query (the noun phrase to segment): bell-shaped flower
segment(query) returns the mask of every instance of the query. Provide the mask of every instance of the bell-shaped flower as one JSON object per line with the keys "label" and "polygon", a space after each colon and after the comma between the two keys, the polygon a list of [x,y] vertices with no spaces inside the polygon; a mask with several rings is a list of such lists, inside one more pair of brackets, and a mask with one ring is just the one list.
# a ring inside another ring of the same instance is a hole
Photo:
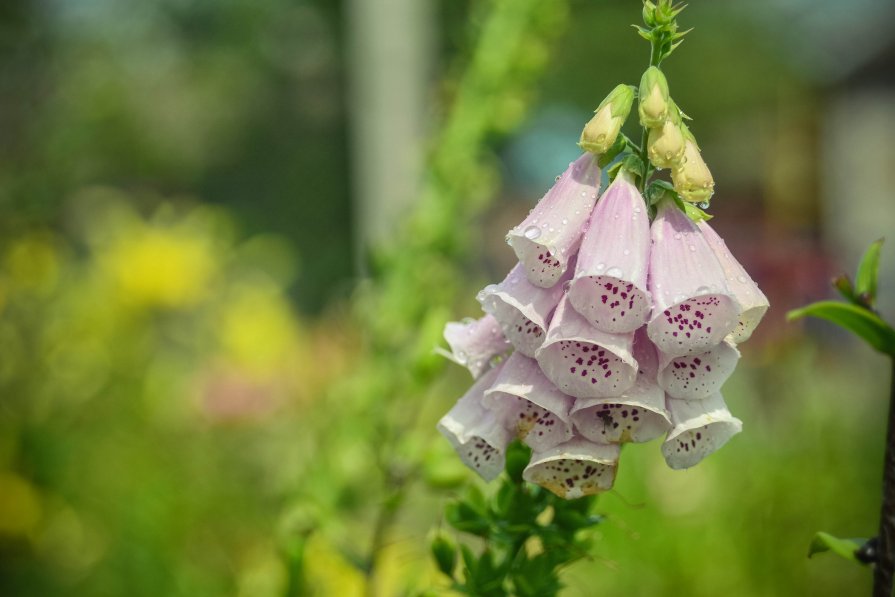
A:
{"label": "bell-shaped flower", "polygon": [[537,361],[547,378],[565,393],[579,398],[616,396],[633,386],[637,373],[637,364],[631,352],[633,333],[623,334],[611,334],[592,327],[568,302],[567,294],[560,301],[551,321],[545,341],[536,354]]}
{"label": "bell-shaped flower", "polygon": [[655,66],[650,66],[642,76],[639,89],[639,100],[638,109],[641,123],[644,128],[653,128],[661,126],[669,117],[669,91],[667,81],[661,70]]}
{"label": "bell-shaped flower", "polygon": [[741,343],[748,339],[769,308],[769,302],[767,298],[743,267],[735,258],[728,249],[725,242],[705,221],[700,221],[698,226],[714,252],[726,275],[729,288],[738,302],[742,310],[739,316],[737,325],[731,334],[731,339],[736,343]]}
{"label": "bell-shaped flower", "polygon": [[600,178],[596,157],[590,154],[584,154],[571,164],[554,185],[529,214],[522,223],[509,231],[507,239],[524,268],[526,275],[531,283],[542,288],[552,287],[559,281],[577,250],[584,229],[596,201]]}
{"label": "bell-shaped flower", "polygon": [[497,319],[491,315],[486,315],[479,319],[460,322],[449,322],[445,325],[444,337],[451,349],[450,353],[438,347],[435,351],[458,364],[467,367],[474,378],[478,378],[482,373],[490,367],[493,358],[506,352],[511,349],[511,345],[505,336]]}
{"label": "bell-shaped flower", "polygon": [[656,382],[658,364],[656,350],[643,331],[635,333],[634,354],[639,366],[636,380],[633,386],[618,396],[606,398],[578,398],[571,411],[571,418],[578,433],[589,440],[600,443],[648,442],[668,432],[671,426],[665,403],[665,393]]}
{"label": "bell-shaped flower", "polygon": [[652,244],[649,271],[649,289],[653,296],[654,306],[652,318],[648,325],[649,337],[658,348],[668,355],[677,356],[702,352],[720,343],[734,328],[738,322],[739,306],[727,287],[726,276],[712,249],[697,227],[673,202],[666,200],[660,203],[657,215],[651,227]]}
{"label": "bell-shaped flower", "polygon": [[516,350],[529,357],[534,357],[536,351],[543,343],[550,318],[563,292],[563,281],[571,276],[571,267],[552,288],[542,288],[531,284],[527,278],[522,264],[517,264],[500,284],[487,286],[476,295],[484,311],[495,318],[506,337]]}
{"label": "bell-shaped flower", "polygon": [[684,154],[679,163],[672,171],[672,181],[676,192],[686,201],[697,203],[709,201],[714,191],[714,181],[711,173],[701,155],[698,147],[692,136],[688,136],[688,131],[684,128],[685,140]]}
{"label": "bell-shaped flower", "polygon": [[628,85],[620,84],[615,87],[601,103],[595,111],[595,115],[586,125],[582,132],[579,142],[579,146],[586,151],[595,154],[603,154],[615,143],[622,126],[627,118],[633,101],[634,89]]}
{"label": "bell-shaped flower", "polygon": [[648,259],[650,244],[650,232],[646,206],[629,173],[622,169],[597,203],[580,247],[574,278],[568,292],[569,302],[589,323],[601,330],[612,333],[632,332],[647,321],[651,308],[651,300],[647,288]]}
{"label": "bell-shaped flower", "polygon": [[523,471],[523,478],[527,481],[545,488],[561,498],[572,499],[600,493],[611,489],[615,479],[620,451],[618,445],[600,444],[576,437],[565,443],[544,451],[534,451],[529,464]]}
{"label": "bell-shaped flower", "polygon": [[696,465],[706,457],[723,446],[731,438],[742,430],[742,422],[731,415],[719,392],[707,398],[700,400],[682,400],[667,398],[667,405],[674,426],[662,446],[662,452],[668,466],[674,469],[684,469]]}
{"label": "bell-shaped flower", "polygon": [[543,375],[535,361],[515,352],[506,361],[493,384],[484,394],[483,405],[497,414],[507,428],[514,432],[518,438],[534,449],[544,450],[563,442],[572,437],[572,427],[569,416],[569,411],[572,405],[572,398],[562,393]]}
{"label": "bell-shaped flower", "polygon": [[726,340],[702,353],[674,357],[660,353],[660,370],[658,376],[658,383],[671,398],[692,400],[705,398],[720,391],[722,386],[733,372],[740,356],[739,350]]}
{"label": "bell-shaped flower", "polygon": [[446,415],[437,423],[437,428],[451,443],[463,462],[487,481],[496,478],[504,468],[506,447],[512,439],[512,434],[501,419],[494,413],[486,409],[482,403],[484,393],[494,382],[503,365],[499,365],[484,373]]}

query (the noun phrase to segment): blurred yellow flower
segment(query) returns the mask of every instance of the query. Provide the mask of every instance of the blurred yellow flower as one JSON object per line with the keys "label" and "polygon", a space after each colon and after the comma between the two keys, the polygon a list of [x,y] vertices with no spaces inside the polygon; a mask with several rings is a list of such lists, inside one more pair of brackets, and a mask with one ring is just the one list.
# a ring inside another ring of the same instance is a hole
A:
{"label": "blurred yellow flower", "polygon": [[1,472],[0,477],[0,535],[13,536],[29,536],[35,529],[41,518],[42,510],[37,492],[28,481],[11,472]]}
{"label": "blurred yellow flower", "polygon": [[178,309],[194,305],[207,296],[210,283],[217,269],[217,265],[210,240],[191,230],[179,230],[175,227],[165,227],[142,226],[128,234],[122,234],[117,241],[106,247],[103,261],[105,270],[115,282],[122,301],[132,305]]}

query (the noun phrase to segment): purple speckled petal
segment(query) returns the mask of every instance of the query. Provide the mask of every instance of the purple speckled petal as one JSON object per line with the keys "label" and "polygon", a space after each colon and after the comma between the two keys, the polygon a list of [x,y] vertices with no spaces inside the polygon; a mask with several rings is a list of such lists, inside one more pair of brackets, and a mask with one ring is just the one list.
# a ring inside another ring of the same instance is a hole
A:
{"label": "purple speckled petal", "polygon": [[563,293],[562,282],[571,276],[571,270],[567,271],[552,288],[542,288],[529,283],[522,264],[517,264],[500,284],[486,286],[477,296],[484,311],[495,317],[507,338],[518,351],[527,356],[534,357],[536,351],[543,343],[550,317]]}
{"label": "purple speckled petal", "polygon": [[722,386],[734,371],[740,354],[733,344],[726,340],[702,353],[674,357],[660,353],[660,371],[658,377],[658,383],[670,397],[690,400],[706,398],[720,391]]}
{"label": "purple speckled petal", "polygon": [[518,437],[534,449],[545,450],[571,438],[572,430],[569,414],[573,399],[559,391],[542,373],[535,361],[515,352],[507,360],[491,388],[486,391],[483,400],[484,406],[497,413],[507,427],[515,431]]}
{"label": "purple speckled petal", "polygon": [[742,309],[737,325],[729,336],[736,343],[747,341],[769,307],[769,301],[739,262],[735,258],[729,250],[724,241],[706,222],[702,221],[697,224],[713,250],[726,275],[728,286]]}
{"label": "purple speckled petal", "polygon": [[523,266],[530,283],[543,288],[549,288],[556,284],[568,267],[570,258],[576,253],[583,232],[596,201],[600,178],[600,172],[594,155],[587,153],[573,162],[523,222],[509,231],[507,239]]}
{"label": "purple speckled petal", "polygon": [[647,289],[648,262],[650,245],[650,229],[644,200],[624,169],[608,188],[597,204],[580,247],[574,280],[569,289],[569,299],[573,307],[595,327],[610,333],[625,333],[633,331],[648,321],[651,305],[651,298]]}
{"label": "purple speckled petal", "polygon": [[730,439],[742,430],[742,422],[731,415],[720,393],[716,393],[708,398],[700,400],[682,400],[667,398],[667,404],[674,427],[667,437],[661,448],[667,464],[673,469],[684,469],[696,465],[706,457],[720,448]]}
{"label": "purple speckled petal", "polygon": [[561,390],[567,394],[580,398],[616,396],[630,388],[634,383],[637,371],[637,364],[631,352],[633,334],[610,334],[594,328],[576,311],[568,304],[567,294],[560,301],[554,314],[544,343],[536,354],[537,361],[546,376]]}
{"label": "purple speckled petal", "polygon": [[725,274],[708,242],[693,222],[671,202],[663,202],[651,229],[652,241],[649,286],[654,302],[652,318],[648,325],[648,334],[657,347],[668,355],[677,356],[701,352],[717,344],[734,329],[738,320],[739,306],[727,286]]}
{"label": "purple speckled petal", "polygon": [[504,335],[497,320],[489,314],[479,319],[462,322],[448,322],[445,327],[444,336],[451,349],[451,353],[437,348],[439,353],[458,364],[467,367],[474,378],[478,378],[482,373],[490,367],[492,358],[507,352],[511,349],[511,345]]}
{"label": "purple speckled petal", "polygon": [[523,477],[526,481],[540,485],[560,497],[567,499],[574,499],[588,495],[593,495],[609,490],[613,485],[618,465],[619,453],[619,445],[599,444],[577,437],[548,450],[533,452],[529,465],[524,469]]}
{"label": "purple speckled petal", "polygon": [[639,368],[635,384],[619,396],[603,398],[581,398],[576,400],[571,412],[572,421],[579,434],[592,441],[603,443],[647,442],[668,432],[672,426],[665,405],[665,392],[656,384],[657,358],[656,351],[642,327],[635,335],[633,352]]}
{"label": "purple speckled petal", "polygon": [[499,365],[484,373],[446,415],[437,423],[437,428],[451,443],[463,462],[487,481],[496,478],[504,468],[506,447],[512,439],[512,434],[498,417],[482,405],[483,394],[495,381],[503,365]]}

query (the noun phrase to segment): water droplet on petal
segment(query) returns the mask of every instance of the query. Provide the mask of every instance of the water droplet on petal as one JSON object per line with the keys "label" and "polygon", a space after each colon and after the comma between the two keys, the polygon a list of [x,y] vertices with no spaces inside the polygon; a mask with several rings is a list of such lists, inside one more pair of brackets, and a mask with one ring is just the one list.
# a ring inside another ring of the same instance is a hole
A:
{"label": "water droplet on petal", "polygon": [[562,224],[565,225],[569,224],[568,223],[568,219],[567,218],[563,218],[562,220]]}
{"label": "water droplet on petal", "polygon": [[616,267],[612,267],[607,270],[605,275],[613,277],[620,278],[623,276],[623,272],[620,268]]}
{"label": "water droplet on petal", "polygon": [[535,226],[530,226],[525,229],[523,234],[526,238],[530,240],[535,240],[542,234],[539,228]]}
{"label": "water droplet on petal", "polygon": [[680,240],[682,237],[681,233],[677,233],[674,235],[674,239],[676,240]]}
{"label": "water droplet on petal", "polygon": [[455,354],[458,364],[466,364],[467,360],[467,355],[464,351],[460,350],[455,353]]}
{"label": "water droplet on petal", "polygon": [[746,283],[746,278],[744,277],[746,276],[740,275],[737,277],[737,281],[741,283]]}
{"label": "water droplet on petal", "polygon": [[641,209],[640,207],[636,207],[633,211],[638,214],[641,213]]}
{"label": "water droplet on petal", "polygon": [[696,295],[702,295],[709,294],[711,291],[709,287],[705,286],[701,286],[696,289],[695,294]]}
{"label": "water droplet on petal", "polygon": [[[696,205],[701,209],[707,209],[710,205],[710,203],[706,201],[702,201],[704,202],[700,202]],[[705,188],[708,188],[707,184]]]}
{"label": "water droplet on petal", "polygon": [[689,245],[689,249],[691,252],[695,252],[696,250],[696,249],[695,245],[691,244]]}
{"label": "water droplet on petal", "polygon": [[595,269],[598,271],[602,271],[606,267],[604,263],[598,263],[597,265],[596,263]]}
{"label": "water droplet on petal", "polygon": [[627,256],[628,255],[630,254],[630,250],[628,249],[624,249],[623,252],[623,254]]}

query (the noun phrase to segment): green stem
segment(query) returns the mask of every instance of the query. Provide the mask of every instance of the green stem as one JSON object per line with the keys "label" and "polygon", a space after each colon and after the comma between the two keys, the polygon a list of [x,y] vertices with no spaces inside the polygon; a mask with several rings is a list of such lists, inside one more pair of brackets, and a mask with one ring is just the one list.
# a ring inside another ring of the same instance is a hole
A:
{"label": "green stem", "polygon": [[[641,177],[641,193],[644,194],[653,170],[649,162],[647,145],[649,132],[647,128],[642,127],[642,131],[640,147],[640,156],[644,166],[644,170]],[[654,37],[650,43],[650,59],[649,66],[659,66],[662,60],[661,49],[661,40],[657,41]]]}
{"label": "green stem", "polygon": [[883,480],[883,497],[881,506],[878,536],[878,550],[874,570],[873,597],[891,597],[893,588],[893,576],[895,576],[895,358],[892,362],[892,373],[884,463]]}

